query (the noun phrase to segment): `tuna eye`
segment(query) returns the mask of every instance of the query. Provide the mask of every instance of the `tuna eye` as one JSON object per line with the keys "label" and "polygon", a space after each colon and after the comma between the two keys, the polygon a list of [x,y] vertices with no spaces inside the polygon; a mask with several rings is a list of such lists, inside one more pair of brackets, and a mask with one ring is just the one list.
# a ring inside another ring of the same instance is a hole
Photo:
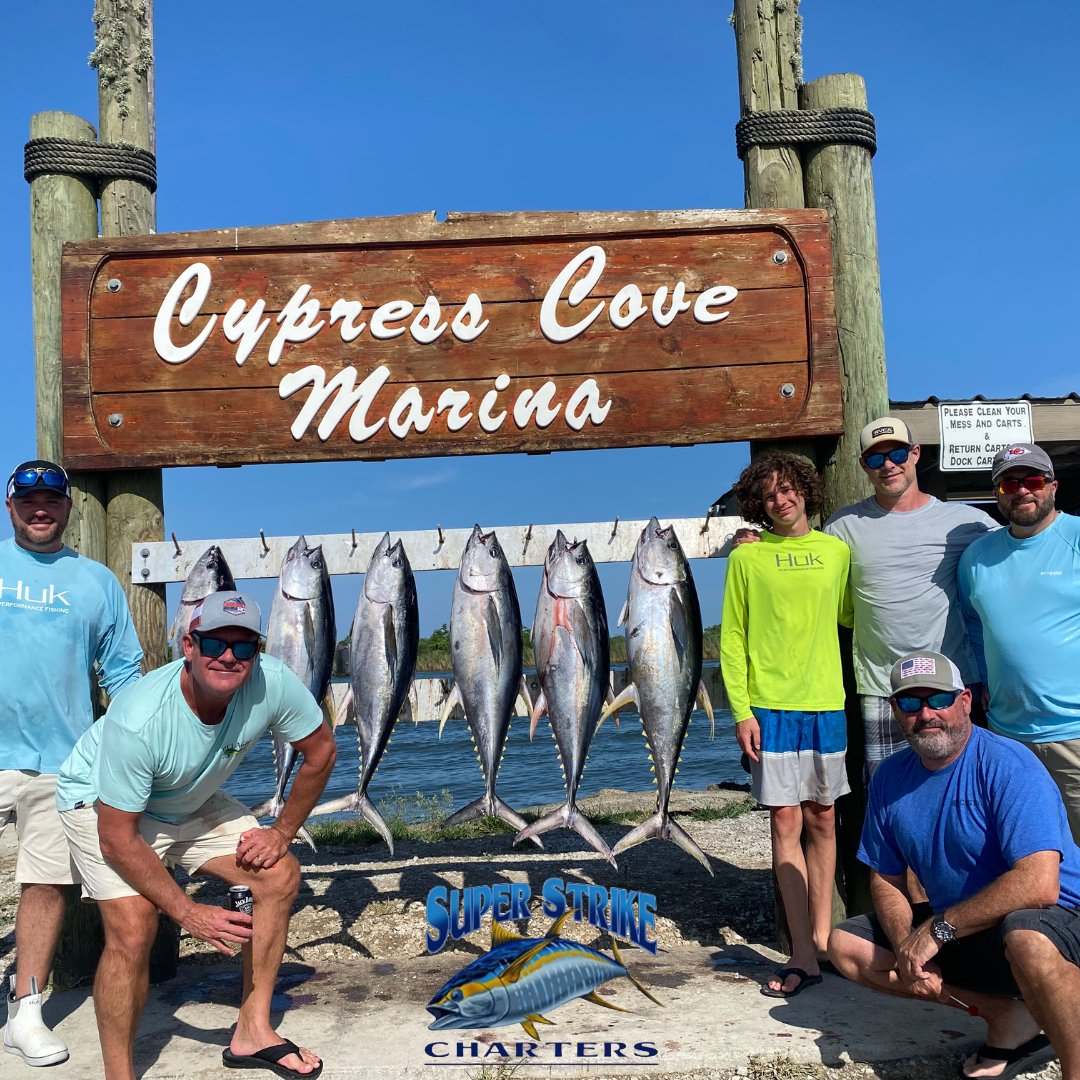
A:
{"label": "tuna eye", "polygon": [[578,556],[575,561],[580,565],[584,567],[587,563],[587,559],[583,556]]}
{"label": "tuna eye", "polygon": [[462,1001],[464,996],[463,993],[460,989],[457,989],[452,992],[450,996],[452,1001],[458,1002]]}

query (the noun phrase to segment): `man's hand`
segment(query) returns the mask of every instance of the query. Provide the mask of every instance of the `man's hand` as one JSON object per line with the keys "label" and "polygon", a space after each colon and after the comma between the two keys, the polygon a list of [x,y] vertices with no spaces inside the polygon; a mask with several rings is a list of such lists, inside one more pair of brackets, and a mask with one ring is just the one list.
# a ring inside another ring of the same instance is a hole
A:
{"label": "man's hand", "polygon": [[230,956],[234,955],[234,945],[242,945],[253,938],[252,915],[207,904],[192,903],[179,921],[181,927],[193,936],[210,944],[221,953]]}
{"label": "man's hand", "polygon": [[760,727],[756,717],[752,716],[736,724],[736,738],[741,750],[754,762],[760,762],[759,752],[761,745]]}
{"label": "man's hand", "polygon": [[949,995],[945,992],[940,967],[931,960],[940,950],[940,946],[931,933],[932,918],[911,931],[899,944],[896,950],[898,975],[914,996],[945,1002],[949,1001]]}
{"label": "man's hand", "polygon": [[236,863],[239,867],[250,870],[268,869],[276,864],[288,852],[288,840],[273,825],[265,828],[252,829],[242,834],[238,842],[236,854]]}

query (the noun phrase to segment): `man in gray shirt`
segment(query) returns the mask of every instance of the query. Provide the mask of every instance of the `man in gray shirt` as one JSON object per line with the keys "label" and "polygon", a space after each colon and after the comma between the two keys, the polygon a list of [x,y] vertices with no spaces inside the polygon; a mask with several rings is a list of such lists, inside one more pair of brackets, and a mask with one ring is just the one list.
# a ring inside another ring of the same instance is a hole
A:
{"label": "man in gray shirt", "polygon": [[867,782],[882,760],[908,745],[890,709],[890,672],[896,656],[920,649],[942,652],[956,664],[966,685],[978,683],[978,672],[969,648],[963,617],[958,604],[957,568],[961,555],[971,542],[998,526],[985,512],[960,503],[944,503],[919,489],[916,472],[920,451],[904,421],[884,416],[866,425],[860,435],[860,463],[875,491],[870,498],[839,510],[827,521],[822,530],[845,541],[851,550],[850,584],[854,610],[854,665],[864,725]]}

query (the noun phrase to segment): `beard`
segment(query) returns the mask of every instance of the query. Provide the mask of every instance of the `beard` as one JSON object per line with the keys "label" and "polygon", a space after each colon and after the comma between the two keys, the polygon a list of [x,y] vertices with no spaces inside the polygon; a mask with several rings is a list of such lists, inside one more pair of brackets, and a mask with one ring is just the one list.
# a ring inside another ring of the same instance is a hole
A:
{"label": "beard", "polygon": [[916,726],[905,738],[920,757],[932,761],[946,760],[958,751],[963,745],[968,735],[967,727],[961,725],[948,728],[934,724],[929,724],[922,726]]}
{"label": "beard", "polygon": [[17,542],[21,546],[30,550],[36,550],[53,546],[60,539],[65,527],[64,523],[54,520],[46,531],[39,530],[32,532],[30,526],[12,515],[12,524]]}
{"label": "beard", "polygon": [[1011,507],[1006,515],[1010,523],[1026,528],[1029,528],[1042,522],[1054,512],[1055,506],[1053,499],[1047,499],[1044,503],[1037,500],[1032,503],[1022,504],[1018,502]]}

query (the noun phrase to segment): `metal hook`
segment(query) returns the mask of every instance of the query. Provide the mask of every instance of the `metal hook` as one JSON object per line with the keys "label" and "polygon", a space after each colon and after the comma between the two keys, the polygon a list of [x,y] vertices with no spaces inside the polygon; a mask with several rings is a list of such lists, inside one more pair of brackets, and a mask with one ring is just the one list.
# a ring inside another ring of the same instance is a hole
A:
{"label": "metal hook", "polygon": [[523,557],[531,540],[533,530],[533,526],[530,522],[525,536],[522,551]]}
{"label": "metal hook", "polygon": [[702,526],[699,531],[699,535],[703,536],[707,534],[709,529],[709,523],[710,517],[707,513]]}
{"label": "metal hook", "polygon": [[270,553],[270,549],[266,541],[264,531],[261,527],[259,530],[259,534],[263,549],[263,554],[265,555]]}
{"label": "metal hook", "polygon": [[443,546],[444,542],[445,542],[443,530],[441,525],[437,523],[437,529],[439,540],[439,547]]}
{"label": "metal hook", "polygon": [[356,537],[355,527],[351,530],[352,542],[352,550],[355,550],[357,548],[358,544]]}
{"label": "metal hook", "polygon": [[619,518],[617,515],[614,521],[613,528],[610,535],[609,540],[610,541],[614,540],[619,526]]}
{"label": "metal hook", "polygon": [[182,554],[182,550],[177,540],[175,532],[171,532],[171,538],[174,544],[175,550],[175,557],[180,557]]}

